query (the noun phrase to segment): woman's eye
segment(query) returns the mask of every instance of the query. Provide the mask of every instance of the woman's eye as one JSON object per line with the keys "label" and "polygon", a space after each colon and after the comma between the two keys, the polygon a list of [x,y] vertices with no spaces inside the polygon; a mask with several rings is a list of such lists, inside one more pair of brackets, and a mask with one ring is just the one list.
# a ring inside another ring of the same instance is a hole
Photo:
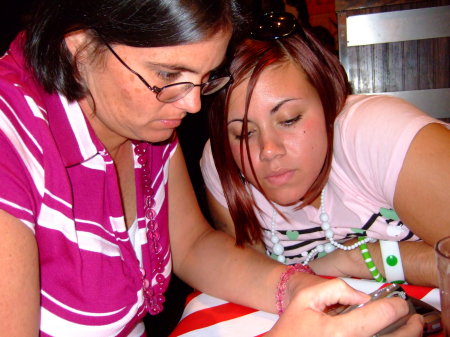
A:
{"label": "woman's eye", "polygon": [[298,122],[301,118],[301,115],[300,114],[295,117],[294,118],[285,120],[280,123],[285,126],[289,126],[293,125]]}
{"label": "woman's eye", "polygon": [[[246,137],[245,133],[241,132],[234,134],[234,138],[237,140],[245,139]],[[253,130],[248,130],[247,134],[247,138],[249,138],[256,132]]]}
{"label": "woman's eye", "polygon": [[179,78],[180,74],[179,72],[174,72],[158,71],[157,74],[157,76],[166,82],[171,82]]}

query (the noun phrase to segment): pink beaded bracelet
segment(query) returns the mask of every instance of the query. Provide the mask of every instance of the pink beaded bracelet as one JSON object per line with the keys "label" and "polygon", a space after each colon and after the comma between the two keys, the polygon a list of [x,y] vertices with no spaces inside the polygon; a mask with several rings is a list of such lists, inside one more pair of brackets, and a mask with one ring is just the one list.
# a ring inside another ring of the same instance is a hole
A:
{"label": "pink beaded bracelet", "polygon": [[284,311],[284,300],[285,292],[287,287],[287,283],[292,274],[296,272],[302,272],[315,275],[312,269],[308,265],[297,264],[293,265],[289,265],[285,272],[282,273],[279,281],[277,286],[276,301],[277,311],[280,316]]}

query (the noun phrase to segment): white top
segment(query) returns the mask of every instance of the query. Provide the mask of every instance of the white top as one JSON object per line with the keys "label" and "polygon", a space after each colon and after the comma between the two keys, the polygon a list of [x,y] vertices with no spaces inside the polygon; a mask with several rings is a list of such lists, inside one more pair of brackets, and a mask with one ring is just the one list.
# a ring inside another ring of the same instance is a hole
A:
{"label": "white top", "polygon": [[[331,172],[326,186],[325,205],[330,218],[329,222],[334,233],[334,240],[341,241],[352,237],[362,229],[366,231],[365,235],[372,238],[397,241],[419,239],[398,218],[393,208],[393,200],[397,179],[410,143],[419,130],[429,123],[442,122],[431,117],[405,101],[393,97],[381,96],[353,95],[348,98],[344,108],[335,121],[333,158]],[[294,210],[295,206],[284,207],[277,205],[290,222],[286,222],[278,214],[275,219],[276,234],[285,248],[286,263],[298,263],[304,260],[306,253],[318,245],[326,242],[319,218],[319,210],[312,206],[307,206],[300,210]],[[227,207],[208,141],[205,147],[200,163],[204,180],[207,188],[221,205]],[[272,246],[270,229],[273,208],[256,188],[249,184],[257,204],[265,213],[255,212],[263,229],[263,240],[270,255]]]}

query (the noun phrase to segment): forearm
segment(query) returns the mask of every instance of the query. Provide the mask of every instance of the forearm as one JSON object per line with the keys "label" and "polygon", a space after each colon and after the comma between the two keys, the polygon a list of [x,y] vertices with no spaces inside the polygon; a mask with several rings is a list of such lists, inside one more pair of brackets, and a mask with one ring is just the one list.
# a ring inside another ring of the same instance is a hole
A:
{"label": "forearm", "polygon": [[[280,277],[286,266],[276,262],[250,248],[242,248],[236,247],[232,238],[225,234],[217,231],[211,231],[200,237],[184,260],[182,265],[175,269],[175,273],[186,282],[195,288],[212,295],[233,302],[270,312],[276,312],[276,290]],[[296,291],[304,287],[321,282],[321,278],[308,274],[298,273],[292,278]],[[289,303],[289,291],[285,302]]]}
{"label": "forearm", "polygon": [[[400,250],[406,281],[411,284],[426,286],[437,287],[437,282],[436,265],[433,248],[424,242],[400,242]],[[334,276],[347,276],[370,279],[373,278],[363,259],[360,249],[355,249],[351,251],[337,250],[331,254],[320,259],[316,260],[311,263],[314,271],[319,274]],[[377,242],[372,244],[367,244],[369,251],[376,266],[382,275],[386,275],[382,259],[380,246]]]}
{"label": "forearm", "polygon": [[[416,242],[405,241],[399,243],[400,250],[405,278],[408,283],[416,285],[435,287],[438,287],[437,269],[433,247],[422,241]],[[381,251],[379,243],[368,244],[369,250],[376,265],[382,275],[385,275],[384,265],[382,260]]]}
{"label": "forearm", "polygon": [[[266,311],[275,312],[276,308],[276,290],[281,274],[287,267],[250,248],[241,248],[236,246],[234,238],[222,232],[213,230],[202,215],[195,198],[195,194],[190,183],[180,151],[175,154],[170,167],[169,196],[169,228],[174,272],[184,281],[199,290],[229,301]],[[289,295],[298,289],[322,280],[321,278],[306,274],[293,277],[289,287],[293,287],[294,291],[289,290],[286,302],[289,302]]]}

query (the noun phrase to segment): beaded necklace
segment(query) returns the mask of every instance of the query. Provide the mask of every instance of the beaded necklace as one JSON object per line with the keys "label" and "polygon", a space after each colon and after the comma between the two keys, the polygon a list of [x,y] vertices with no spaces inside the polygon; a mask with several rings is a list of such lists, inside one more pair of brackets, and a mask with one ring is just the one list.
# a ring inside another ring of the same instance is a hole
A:
{"label": "beaded necklace", "polygon": [[[159,240],[160,236],[158,229],[158,224],[156,220],[156,212],[154,209],[155,204],[154,195],[151,178],[151,162],[148,149],[150,143],[142,142],[135,142],[134,153],[138,156],[137,161],[141,166],[144,201],[144,210],[147,233],[147,239],[151,258],[154,262],[152,268],[152,275],[147,275],[142,265],[140,269],[142,276],[142,285],[144,296],[145,306],[151,315],[155,315],[162,311],[165,300],[163,283],[164,284],[165,278],[163,274],[164,268],[162,252],[163,248]],[[152,287],[151,282],[152,278],[156,280],[156,285]]]}
{"label": "beaded necklace", "polygon": [[[308,253],[304,252],[302,255],[307,257],[302,264],[306,265],[319,253],[323,252],[330,253],[337,248],[347,251],[352,250],[360,246],[369,242],[374,242],[374,240],[367,237],[358,241],[352,245],[346,246],[339,243],[334,240],[334,233],[329,224],[329,217],[325,207],[325,196],[326,188],[324,187],[321,193],[320,200],[320,214],[319,218],[321,223],[321,228],[324,232],[326,238],[328,242],[324,244],[319,244]],[[284,255],[284,247],[280,244],[280,240],[275,233],[275,218],[277,211],[274,209],[272,213],[271,228],[271,241],[273,244],[273,252],[276,256],[277,260],[282,263],[285,263],[286,259]]]}

